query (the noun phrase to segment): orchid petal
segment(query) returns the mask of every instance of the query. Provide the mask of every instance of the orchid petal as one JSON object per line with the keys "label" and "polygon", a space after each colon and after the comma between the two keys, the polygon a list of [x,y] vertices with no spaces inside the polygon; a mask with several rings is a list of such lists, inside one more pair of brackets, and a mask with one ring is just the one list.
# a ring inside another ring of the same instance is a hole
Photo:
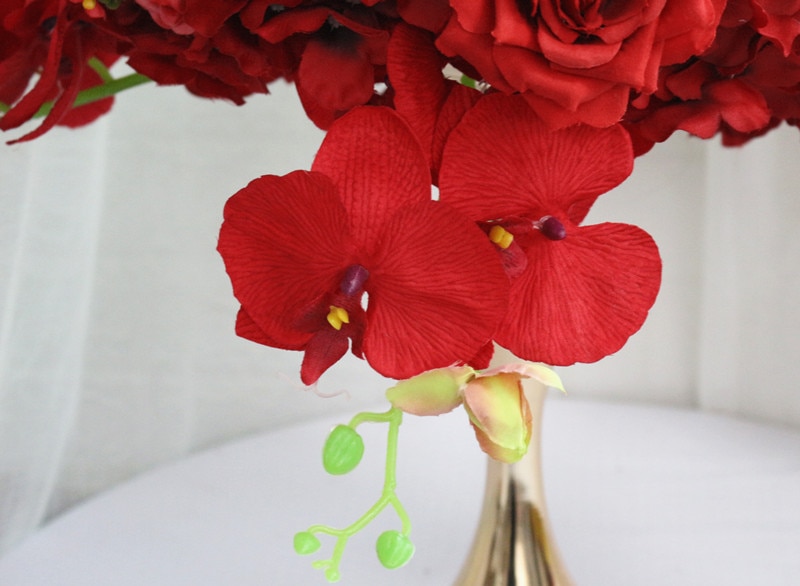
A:
{"label": "orchid petal", "polygon": [[256,179],[228,200],[224,212],[225,220],[221,229],[218,249],[223,257],[236,296],[248,315],[263,332],[266,338],[275,340],[279,347],[296,347],[303,334],[298,334],[297,322],[303,320],[325,294],[335,290],[348,263],[350,253],[346,213],[330,181],[320,174],[297,171],[283,177],[267,176]]}
{"label": "orchid petal", "polygon": [[656,297],[660,285],[661,263],[656,245],[650,236],[638,227],[624,224],[606,223],[573,229],[564,240],[553,242],[540,235],[527,248],[529,266],[525,273],[512,283],[509,313],[495,336],[496,341],[521,358],[557,365],[567,365],[576,362],[594,362],[620,349],[631,335],[641,327]]}
{"label": "orchid petal", "polygon": [[395,92],[394,104],[396,109],[407,121],[422,145],[427,157],[430,157],[430,151],[437,119],[441,107],[447,96],[447,87],[442,72],[445,60],[436,49],[431,35],[425,31],[400,23],[395,28],[389,41],[387,67],[390,82]]}
{"label": "orchid petal", "polygon": [[376,252],[366,287],[369,297],[367,316],[369,326],[365,334],[364,349],[368,361],[378,372],[393,378],[407,378],[425,370],[447,366],[474,356],[491,337],[505,312],[508,282],[492,246],[483,233],[475,224],[439,201],[404,207],[386,226],[380,248]]}
{"label": "orchid petal", "polygon": [[399,115],[386,107],[357,107],[341,118],[331,127],[322,144],[313,163],[312,170],[327,175],[336,187],[350,219],[350,230],[355,242],[366,256],[370,256],[377,242],[381,240],[383,226],[402,206],[430,200],[430,175],[423,151],[409,128]]}
{"label": "orchid petal", "polygon": [[540,216],[560,211],[567,213],[573,222],[580,222],[596,198],[622,182],[632,171],[633,157],[629,135],[619,126],[603,129],[584,126],[575,126],[551,132],[521,97],[496,94],[483,97],[463,118],[460,124],[454,129],[446,146],[440,174],[440,198],[476,220],[485,220],[515,215]]}

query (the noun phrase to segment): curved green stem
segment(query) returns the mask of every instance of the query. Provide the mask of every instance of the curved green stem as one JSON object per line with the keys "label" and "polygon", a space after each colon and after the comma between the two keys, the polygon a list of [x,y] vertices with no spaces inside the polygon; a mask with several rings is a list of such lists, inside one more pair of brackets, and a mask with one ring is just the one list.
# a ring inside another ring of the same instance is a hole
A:
{"label": "curved green stem", "polygon": [[362,423],[368,422],[389,424],[387,440],[384,482],[380,497],[364,514],[347,527],[338,529],[327,525],[313,525],[306,530],[311,534],[324,534],[334,536],[336,540],[331,557],[327,559],[314,561],[312,567],[325,570],[325,576],[331,583],[340,579],[339,565],[348,540],[371,522],[387,507],[391,505],[401,522],[403,535],[407,536],[411,530],[410,518],[396,493],[397,478],[396,474],[399,428],[402,423],[403,412],[397,408],[393,407],[384,413],[361,412],[352,418],[348,426],[354,429]]}
{"label": "curved green stem", "polygon": [[[133,73],[87,89],[80,92],[73,103],[73,107],[78,107],[103,99],[110,97],[125,90],[150,82],[150,78],[137,73]],[[53,107],[53,102],[47,102],[37,111],[33,118],[45,117]]]}
{"label": "curved green stem", "polygon": [[[83,90],[76,97],[73,107],[77,107],[110,97],[125,90],[150,82],[150,78],[138,73],[133,73],[116,79],[112,77],[103,63],[95,57],[89,60],[88,65],[103,79],[103,83]],[[53,101],[44,103],[34,115],[33,118],[40,118],[45,116],[53,109]],[[0,102],[0,112],[4,113],[10,110],[11,106]]]}

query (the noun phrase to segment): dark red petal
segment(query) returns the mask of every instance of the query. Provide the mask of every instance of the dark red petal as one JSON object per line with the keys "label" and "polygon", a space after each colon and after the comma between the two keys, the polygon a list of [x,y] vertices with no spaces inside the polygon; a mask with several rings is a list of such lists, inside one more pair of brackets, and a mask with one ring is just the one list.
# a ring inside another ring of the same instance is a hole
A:
{"label": "dark red petal", "polygon": [[[62,0],[58,7],[61,12],[57,15],[55,26],[52,32],[46,60],[38,80],[32,89],[12,108],[0,118],[0,130],[7,130],[19,127],[23,123],[31,119],[57,86],[60,62],[62,57],[65,37],[71,22],[63,12],[63,8],[66,3]],[[29,140],[32,133],[13,142]],[[54,125],[51,118],[50,128]],[[37,129],[34,133],[42,134]]]}
{"label": "dark red petal", "polygon": [[247,2],[244,0],[231,0],[212,2],[205,0],[185,0],[184,15],[186,22],[199,34],[206,37],[213,37],[219,30],[225,21],[230,17],[238,13]]}
{"label": "dark red petal", "polygon": [[313,335],[306,347],[303,361],[301,367],[301,380],[306,385],[310,385],[316,382],[327,369],[344,356],[349,346],[348,339],[343,333],[332,328],[324,328]]}
{"label": "dark red petal", "polygon": [[406,22],[433,32],[439,32],[444,26],[451,13],[451,9],[447,0],[397,0],[397,10],[402,19]]}
{"label": "dark red petal", "polygon": [[[346,46],[335,46],[313,37],[307,44],[302,56],[298,71],[298,82],[302,83],[304,90],[315,102],[328,111],[348,110],[353,107],[367,103],[373,95],[374,80],[373,67],[364,51],[363,42],[357,40]],[[330,75],[332,71],[336,72],[335,76]]]}
{"label": "dark red petal", "polygon": [[495,335],[495,340],[521,358],[556,365],[566,365],[578,362],[594,362],[620,349],[629,337],[641,327],[660,287],[661,263],[657,248],[651,237],[638,227],[614,222],[571,229],[566,238],[559,241],[550,241],[541,236],[530,243],[527,252],[529,259],[528,271],[512,283],[508,316]]}
{"label": "dark red petal", "polygon": [[492,336],[497,325],[505,313],[508,283],[493,247],[481,229],[449,207],[437,201],[402,208],[385,227],[382,243],[375,256],[366,287],[369,297],[364,345],[365,356],[374,369],[385,376],[402,379],[432,368],[442,367],[471,359]]}
{"label": "dark red petal", "polygon": [[[65,115],[59,121],[57,125],[75,128],[89,124],[104,114],[108,113],[114,104],[114,97],[109,97],[80,106],[74,107],[67,111]],[[94,70],[89,67],[84,67],[80,87],[81,90],[100,85],[104,82]]]}
{"label": "dark red petal", "polygon": [[440,198],[476,220],[488,220],[515,215],[533,217],[564,211],[577,223],[581,221],[596,198],[622,182],[632,172],[633,156],[630,139],[626,131],[618,125],[601,129],[581,125],[550,131],[521,97],[494,94],[483,97],[465,116],[451,134],[445,149],[440,176]]}
{"label": "dark red petal", "polygon": [[234,294],[246,312],[263,332],[266,338],[274,340],[276,346],[293,348],[309,339],[307,330],[298,329],[297,323],[313,310],[323,296],[336,290],[342,273],[351,260],[347,229],[347,216],[333,186],[326,177],[313,173],[297,171],[283,177],[265,176],[255,180],[227,201],[218,247],[233,285]]}
{"label": "dark red petal", "polygon": [[468,365],[477,370],[482,370],[488,368],[494,353],[494,342],[488,342],[479,350],[477,354],[467,361]]}
{"label": "dark red petal", "polygon": [[313,163],[312,170],[327,175],[334,183],[349,215],[351,233],[357,245],[367,258],[380,239],[383,225],[402,206],[431,200],[430,173],[421,147],[409,128],[398,114],[386,107],[358,107],[335,121],[328,132]]}
{"label": "dark red petal", "polygon": [[441,166],[444,149],[449,135],[462,119],[464,115],[483,95],[477,90],[458,84],[451,84],[448,96],[441,108],[435,126],[432,145],[432,156],[431,165],[434,182],[438,185],[438,173]]}

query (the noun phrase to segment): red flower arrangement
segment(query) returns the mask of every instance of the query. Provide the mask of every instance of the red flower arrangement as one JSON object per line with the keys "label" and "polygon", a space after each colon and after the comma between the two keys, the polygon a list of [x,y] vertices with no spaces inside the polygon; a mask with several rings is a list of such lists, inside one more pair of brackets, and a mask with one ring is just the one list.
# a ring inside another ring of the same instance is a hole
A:
{"label": "red flower arrangement", "polygon": [[[558,365],[596,361],[620,349],[642,325],[660,289],[661,264],[654,240],[639,227],[618,223],[582,224],[595,200],[629,176],[635,159],[679,129],[705,139],[721,133],[723,144],[739,145],[785,122],[797,126],[800,112],[800,0],[363,0],[289,0],[279,5],[263,0],[7,0],[0,9],[0,131],[16,129],[39,116],[42,124],[11,142],[31,141],[58,125],[80,126],[109,111],[114,93],[150,79],[164,85],[184,85],[192,94],[241,104],[279,78],[293,83],[309,118],[328,133],[309,171],[259,177],[230,198],[226,206],[218,246],[240,305],[235,332],[263,345],[304,352],[300,379],[312,385],[349,350],[383,375],[402,380],[389,393],[392,410],[366,419],[387,422],[395,435],[402,411],[431,416],[464,405],[483,450],[508,462],[522,457],[530,437],[530,414],[519,379],[533,377],[545,386],[561,385],[545,366],[515,365],[485,372],[495,341],[525,360]],[[405,514],[390,487],[380,502],[393,504],[405,527],[381,535],[378,557],[391,568],[406,562],[412,551]],[[357,418],[326,443],[325,455],[338,474],[349,471],[360,459]],[[334,557],[319,565],[338,580],[338,557],[350,532],[324,529],[341,540]],[[311,530],[296,535],[295,549],[310,554],[320,545]],[[136,74],[115,80],[107,68],[123,57]]]}

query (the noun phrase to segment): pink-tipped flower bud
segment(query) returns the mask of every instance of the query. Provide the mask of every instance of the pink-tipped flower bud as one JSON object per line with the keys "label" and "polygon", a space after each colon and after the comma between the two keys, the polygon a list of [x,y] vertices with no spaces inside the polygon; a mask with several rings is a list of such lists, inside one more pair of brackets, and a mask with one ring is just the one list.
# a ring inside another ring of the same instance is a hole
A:
{"label": "pink-tipped flower bud", "polygon": [[483,451],[493,458],[511,464],[521,459],[527,451],[531,435],[532,421],[530,409],[520,381],[523,375],[518,372],[501,372],[487,376],[479,376],[469,383],[463,391],[465,407],[479,443]]}

